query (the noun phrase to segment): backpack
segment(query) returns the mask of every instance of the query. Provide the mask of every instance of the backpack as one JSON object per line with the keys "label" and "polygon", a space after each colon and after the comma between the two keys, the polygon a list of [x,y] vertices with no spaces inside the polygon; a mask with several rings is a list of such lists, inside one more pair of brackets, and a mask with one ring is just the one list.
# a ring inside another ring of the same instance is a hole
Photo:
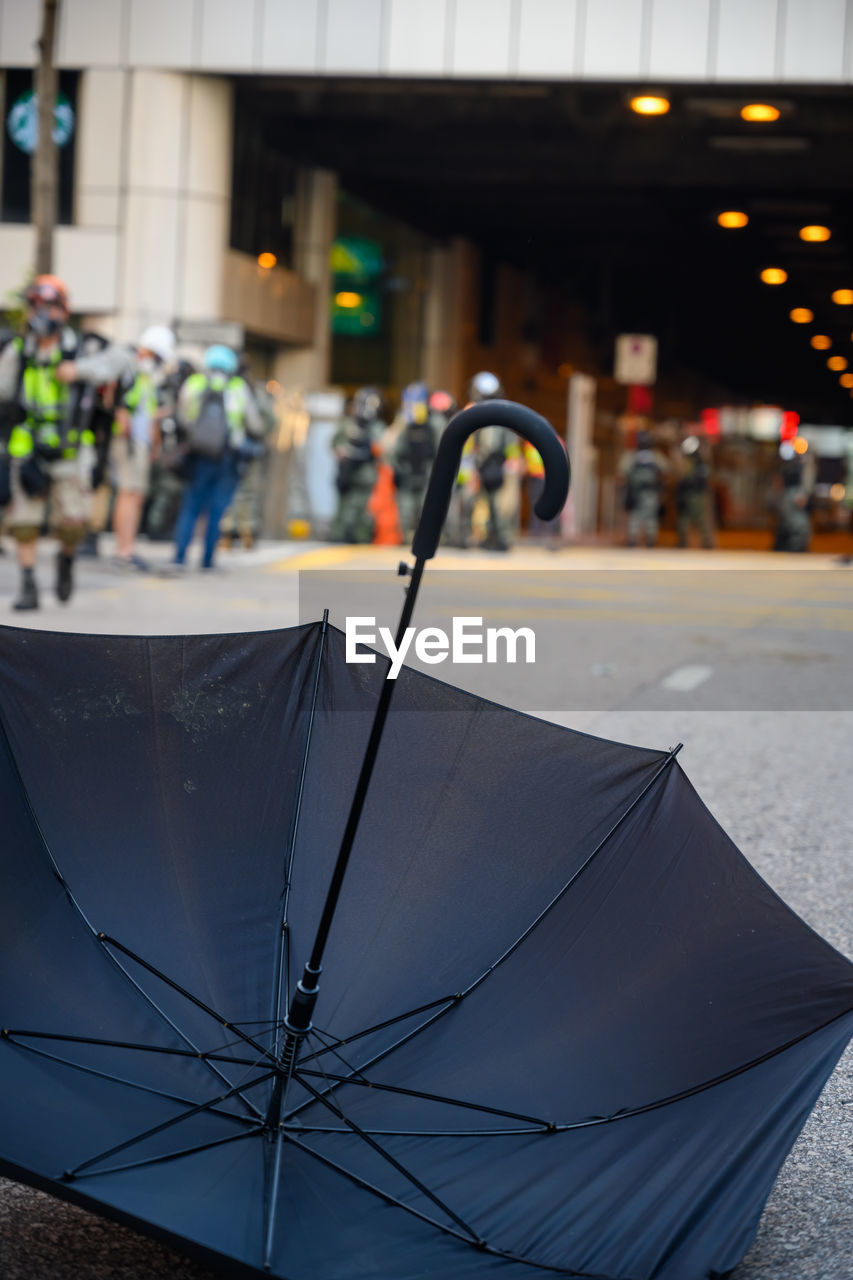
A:
{"label": "backpack", "polygon": [[398,469],[404,485],[416,490],[422,488],[426,481],[436,452],[434,435],[431,425],[427,422],[422,424],[412,423],[406,426],[398,455]]}
{"label": "backpack", "polygon": [[187,442],[190,453],[216,461],[222,458],[228,446],[230,432],[226,414],[223,390],[216,390],[208,386],[204,392],[197,417],[187,425]]}
{"label": "backpack", "polygon": [[505,455],[504,448],[490,451],[478,464],[478,472],[482,489],[487,493],[493,493],[500,489],[503,483]]}

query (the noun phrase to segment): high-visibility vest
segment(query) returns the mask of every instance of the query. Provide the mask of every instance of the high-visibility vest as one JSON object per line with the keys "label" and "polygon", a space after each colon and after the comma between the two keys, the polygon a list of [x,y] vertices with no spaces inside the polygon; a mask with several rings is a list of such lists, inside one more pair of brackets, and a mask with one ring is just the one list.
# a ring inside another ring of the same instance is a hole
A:
{"label": "high-visibility vest", "polygon": [[526,440],[523,445],[523,454],[527,472],[528,475],[534,477],[544,477],[545,473],[545,468],[541,456],[534,446]]}
{"label": "high-visibility vest", "polygon": [[62,428],[68,405],[70,388],[56,377],[56,368],[62,360],[73,358],[73,354],[58,346],[51,353],[48,364],[37,364],[25,356],[23,339],[14,339],[20,358],[24,363],[20,379],[19,403],[24,413],[24,421],[15,426],[10,435],[8,450],[10,456],[21,459],[30,457],[37,444],[54,449],[62,448],[62,457],[74,459],[80,444],[94,444],[94,434],[89,430],[79,431],[72,426],[64,434]]}
{"label": "high-visibility vest", "polygon": [[[123,394],[119,407],[127,409],[131,415],[141,406],[152,420],[155,415],[158,407],[157,391],[150,374],[139,372],[136,376],[129,390]],[[113,424],[113,434],[123,434],[123,427],[117,419]]]}
{"label": "high-visibility vest", "polygon": [[184,402],[183,415],[188,423],[194,421],[199,415],[205,393],[209,390],[222,393],[226,418],[232,437],[232,443],[241,439],[245,433],[246,408],[249,391],[243,378],[238,375],[230,376],[212,373],[194,373],[186,380],[183,390]]}

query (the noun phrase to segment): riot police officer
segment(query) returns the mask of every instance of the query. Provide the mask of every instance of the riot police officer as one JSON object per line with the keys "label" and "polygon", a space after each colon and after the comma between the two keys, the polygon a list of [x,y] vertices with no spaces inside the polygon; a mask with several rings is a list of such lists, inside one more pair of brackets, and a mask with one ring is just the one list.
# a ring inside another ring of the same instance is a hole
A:
{"label": "riot police officer", "polygon": [[382,395],[376,387],[368,386],[359,389],[353,399],[351,416],[343,418],[333,439],[332,446],[338,465],[336,482],[339,495],[338,508],[331,527],[330,536],[333,541],[353,543],[369,543],[373,536],[373,519],[367,507],[377,479],[376,452],[385,429],[385,423],[381,416],[383,405]]}
{"label": "riot police officer", "polygon": [[431,413],[426,385],[422,381],[405,386],[402,395],[402,419],[392,452],[392,461],[400,523],[404,539],[412,534],[418,522],[440,434],[440,428]]}

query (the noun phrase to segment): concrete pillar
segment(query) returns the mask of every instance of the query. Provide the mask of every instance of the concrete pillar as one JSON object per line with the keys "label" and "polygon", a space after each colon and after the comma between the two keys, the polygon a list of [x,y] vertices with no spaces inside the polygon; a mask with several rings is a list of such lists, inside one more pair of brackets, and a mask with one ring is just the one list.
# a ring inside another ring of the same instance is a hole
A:
{"label": "concrete pillar", "polygon": [[424,322],[423,375],[429,387],[447,389],[459,398],[463,395],[465,376],[465,350],[471,336],[466,323],[466,290],[469,286],[472,273],[472,246],[458,237],[445,247],[432,248],[429,255],[427,291]]}
{"label": "concrete pillar", "polygon": [[576,373],[570,377],[568,392],[568,420],[567,443],[571,466],[571,478],[570,501],[565,510],[563,526],[567,536],[578,536],[595,532],[597,523],[597,481],[596,456],[592,441],[595,411],[596,380],[586,374]]}
{"label": "concrete pillar", "polygon": [[229,82],[221,78],[143,70],[131,72],[119,198],[123,206],[118,275],[116,337],[131,342],[147,324],[220,318],[225,254],[228,244],[232,134],[232,90]]}
{"label": "concrete pillar", "polygon": [[276,358],[274,375],[281,385],[308,393],[324,388],[329,384],[331,364],[331,335],[329,315],[329,299],[331,287],[330,251],[336,232],[337,177],[333,172],[318,169],[301,172],[298,178],[294,230],[294,270],[299,277],[315,286],[317,303],[315,310],[313,338],[310,346],[281,351]]}

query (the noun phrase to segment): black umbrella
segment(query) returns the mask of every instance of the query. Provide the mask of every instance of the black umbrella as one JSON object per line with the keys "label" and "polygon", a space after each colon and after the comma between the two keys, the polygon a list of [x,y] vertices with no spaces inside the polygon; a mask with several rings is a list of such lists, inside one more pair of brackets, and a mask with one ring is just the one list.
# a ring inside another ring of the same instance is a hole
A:
{"label": "black umbrella", "polygon": [[[696,796],[674,756],[577,734],[493,704],[408,669],[392,684],[384,666],[348,666],[341,632],[325,623],[250,635],[149,638],[72,636],[3,628],[0,634],[0,801],[4,824],[0,910],[0,1171],[151,1233],[236,1275],[271,1274],[291,1280],[413,1280],[420,1278],[531,1280],[541,1272],[616,1280],[690,1280],[726,1274],[746,1252],[775,1176],[853,1029],[853,967],[795,916],[758,877]],[[414,550],[416,558],[400,628],[407,624],[425,560],[433,554],[463,438],[488,421],[519,428],[544,454],[550,483],[543,518],[560,506],[568,477],[563,449],[545,422],[512,405],[465,410],[445,434]]]}

